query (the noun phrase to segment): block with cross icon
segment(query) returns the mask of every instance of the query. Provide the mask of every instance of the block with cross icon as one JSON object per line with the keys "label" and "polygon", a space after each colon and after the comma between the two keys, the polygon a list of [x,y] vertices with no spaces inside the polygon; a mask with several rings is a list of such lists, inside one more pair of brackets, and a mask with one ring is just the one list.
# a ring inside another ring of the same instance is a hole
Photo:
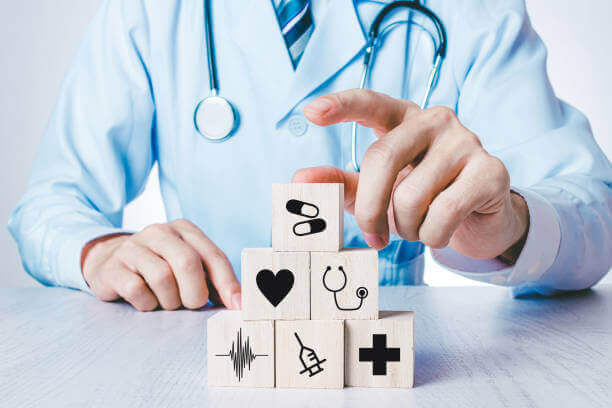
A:
{"label": "block with cross icon", "polygon": [[345,320],[345,384],[349,386],[372,387],[389,387],[412,388],[414,380],[414,313],[410,311],[381,311],[379,320]]}
{"label": "block with cross icon", "polygon": [[342,388],[344,384],[344,322],[340,320],[292,320],[292,321],[275,321],[276,355],[276,386],[282,388]]}
{"label": "block with cross icon", "polygon": [[272,246],[274,251],[329,251],[333,252],[338,251],[343,247],[344,225],[344,184],[332,183],[292,183],[290,184],[272,184]]}

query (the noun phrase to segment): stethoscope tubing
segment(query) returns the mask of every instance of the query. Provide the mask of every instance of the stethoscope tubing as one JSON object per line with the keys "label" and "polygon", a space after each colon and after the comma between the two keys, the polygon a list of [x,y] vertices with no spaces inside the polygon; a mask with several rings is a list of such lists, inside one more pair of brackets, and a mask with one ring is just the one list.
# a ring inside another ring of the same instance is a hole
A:
{"label": "stethoscope tubing", "polygon": [[[434,23],[438,36],[438,43],[435,53],[435,58],[430,71],[426,88],[422,101],[420,105],[421,109],[425,109],[428,105],[434,86],[436,79],[439,75],[442,63],[446,55],[447,47],[447,38],[445,29],[439,17],[432,11],[426,7],[421,5],[418,1],[396,1],[389,4],[382,9],[375,18],[370,27],[368,37],[369,37],[364,56],[363,66],[359,89],[365,89],[369,75],[374,55],[376,51],[379,34],[383,35],[386,28],[380,31],[380,26],[388,14],[395,9],[401,7],[406,7],[421,13],[427,17]],[[354,172],[360,172],[360,166],[357,156],[357,146],[358,126],[357,122],[352,122],[351,129],[351,161]]]}

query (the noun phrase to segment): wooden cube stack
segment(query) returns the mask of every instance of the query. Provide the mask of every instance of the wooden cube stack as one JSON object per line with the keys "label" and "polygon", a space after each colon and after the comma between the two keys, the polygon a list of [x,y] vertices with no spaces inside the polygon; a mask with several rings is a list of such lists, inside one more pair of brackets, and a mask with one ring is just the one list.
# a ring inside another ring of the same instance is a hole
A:
{"label": "wooden cube stack", "polygon": [[274,184],[272,191],[272,248],[244,249],[242,255],[242,312],[220,312],[208,320],[207,333],[208,376],[210,386],[229,386],[301,388],[341,388],[345,385],[371,387],[412,387],[414,366],[413,312],[378,312],[378,256],[376,250],[368,248],[343,248],[343,223],[344,189],[342,184],[325,183],[321,184]]}

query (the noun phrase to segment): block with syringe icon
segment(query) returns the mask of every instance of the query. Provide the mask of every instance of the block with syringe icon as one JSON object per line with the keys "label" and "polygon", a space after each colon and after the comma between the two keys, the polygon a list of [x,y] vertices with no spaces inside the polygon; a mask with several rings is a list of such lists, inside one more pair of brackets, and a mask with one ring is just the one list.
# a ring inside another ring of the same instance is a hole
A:
{"label": "block with syringe icon", "polygon": [[296,320],[292,321],[275,321],[276,357],[276,386],[280,388],[342,388],[344,384],[344,322],[340,320]]}
{"label": "block with syringe icon", "polygon": [[[343,248],[344,186],[338,183],[318,184],[275,184],[272,188],[272,248],[244,249],[242,255],[242,324],[231,347],[226,344],[225,351],[218,344],[230,341],[226,330],[222,342],[209,341],[209,383],[219,385],[244,385],[263,386],[253,376],[269,377],[271,369],[277,388],[342,388],[344,384],[383,387],[411,387],[413,368],[413,315],[408,311],[378,320],[378,252],[370,248]],[[234,377],[220,376],[214,371],[219,364],[233,364]],[[264,328],[266,323],[272,325],[273,330],[265,329],[267,339],[251,334],[255,328]],[[208,336],[220,336],[218,328],[213,331],[209,324]],[[273,353],[260,353],[272,343],[274,348]],[[228,326],[235,332],[236,322],[235,317]],[[274,363],[271,367],[265,357],[271,355]],[[210,351],[211,344],[215,345],[217,351]]]}

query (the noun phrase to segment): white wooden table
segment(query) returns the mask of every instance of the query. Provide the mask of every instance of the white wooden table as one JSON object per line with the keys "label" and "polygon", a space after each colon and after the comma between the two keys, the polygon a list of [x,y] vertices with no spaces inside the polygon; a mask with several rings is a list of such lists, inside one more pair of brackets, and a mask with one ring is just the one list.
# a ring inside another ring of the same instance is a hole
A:
{"label": "white wooden table", "polygon": [[101,302],[86,294],[57,288],[0,289],[0,407],[274,407],[319,407],[340,406],[377,408],[386,406],[401,407],[612,407],[612,285],[602,285],[593,290],[551,299],[512,299],[506,289],[489,287],[457,288],[398,287],[380,289],[381,307],[385,309],[412,310],[416,312],[415,343],[416,369],[414,390],[346,388],[342,390],[208,389],[205,351],[205,321],[215,310],[140,313],[125,304]]}

